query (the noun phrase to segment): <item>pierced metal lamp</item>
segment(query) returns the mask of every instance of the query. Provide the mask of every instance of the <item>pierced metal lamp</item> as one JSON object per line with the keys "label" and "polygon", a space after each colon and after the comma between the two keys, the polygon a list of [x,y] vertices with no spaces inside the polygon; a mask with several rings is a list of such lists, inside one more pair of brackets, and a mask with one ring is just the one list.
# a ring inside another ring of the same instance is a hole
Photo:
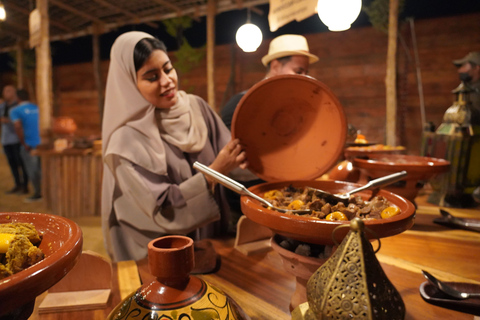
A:
{"label": "pierced metal lamp", "polygon": [[[292,312],[292,320],[347,319],[387,319],[392,320],[405,318],[405,305],[399,293],[386,276],[380,264],[376,258],[374,250],[364,234],[364,222],[357,218],[351,221],[349,232],[334,254],[311,276],[307,284],[307,294],[308,302],[301,305]],[[332,237],[336,234],[334,230]]]}

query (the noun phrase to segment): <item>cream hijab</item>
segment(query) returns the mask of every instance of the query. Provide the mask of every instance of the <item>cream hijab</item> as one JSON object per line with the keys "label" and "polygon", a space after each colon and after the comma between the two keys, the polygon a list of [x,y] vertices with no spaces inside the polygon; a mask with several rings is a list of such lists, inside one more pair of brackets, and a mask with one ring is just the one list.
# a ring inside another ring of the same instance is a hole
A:
{"label": "cream hijab", "polygon": [[108,164],[110,154],[119,155],[152,172],[161,175],[166,174],[167,170],[163,140],[178,147],[185,152],[198,152],[204,147],[208,134],[205,122],[194,97],[189,97],[184,91],[178,91],[178,103],[170,109],[159,109],[150,104],[141,94],[137,88],[136,82],[137,80],[133,57],[134,48],[142,38],[154,38],[147,33],[134,31],[125,33],[118,37],[112,46],[110,66],[107,81],[102,133],[103,143],[103,157]]}

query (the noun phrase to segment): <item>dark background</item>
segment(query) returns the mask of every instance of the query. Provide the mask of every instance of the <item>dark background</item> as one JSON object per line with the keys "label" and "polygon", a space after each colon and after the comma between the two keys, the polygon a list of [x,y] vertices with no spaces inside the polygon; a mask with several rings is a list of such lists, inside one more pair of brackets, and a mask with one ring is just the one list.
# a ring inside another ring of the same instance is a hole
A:
{"label": "dark background", "polygon": [[[404,2],[404,8],[400,16],[401,21],[407,18],[422,19],[465,14],[480,11],[480,0],[410,0]],[[251,22],[256,24],[262,31],[264,40],[268,40],[282,34],[290,33],[297,34],[303,34],[323,32],[329,31],[316,14],[300,22],[294,21],[280,28],[274,33],[270,32],[268,22],[269,4],[258,6],[265,14],[261,15],[251,12]],[[66,41],[57,41],[51,43],[52,57],[52,65],[58,65],[92,61],[92,40],[91,35]],[[147,32],[157,37],[165,42],[169,51],[175,51],[177,47],[176,40],[166,33],[163,23],[159,23],[159,28],[155,29],[145,25],[135,25],[122,27],[112,32],[104,34],[100,37],[101,45],[101,60],[108,60],[110,48],[118,35],[127,31],[136,30]],[[235,42],[235,34],[237,30],[247,19],[247,9],[219,13],[216,18],[216,44],[229,44]],[[193,21],[192,27],[184,32],[189,43],[194,47],[200,47],[206,44],[206,17],[202,17],[197,21]],[[10,53],[0,54],[0,71],[12,71],[12,59]],[[352,28],[362,27],[371,25],[366,13],[362,10],[357,20],[353,23]],[[363,0],[363,5],[368,6],[372,0]]]}

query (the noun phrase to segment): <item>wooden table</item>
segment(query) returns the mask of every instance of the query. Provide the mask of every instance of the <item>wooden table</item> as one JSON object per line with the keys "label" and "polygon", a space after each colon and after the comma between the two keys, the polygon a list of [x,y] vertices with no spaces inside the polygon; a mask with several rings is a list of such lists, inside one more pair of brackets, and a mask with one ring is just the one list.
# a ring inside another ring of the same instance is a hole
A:
{"label": "wooden table", "polygon": [[[400,293],[405,303],[407,311],[406,319],[474,319],[473,315],[435,306],[424,301],[419,294],[419,287],[425,280],[420,270],[425,269],[442,279],[449,281],[470,282],[480,284],[480,233],[443,227],[432,222],[433,218],[439,217],[439,207],[425,203],[425,198],[420,197],[415,223],[412,229],[401,234],[381,240],[382,246],[377,256],[387,276]],[[291,296],[295,288],[295,278],[283,269],[279,255],[275,251],[249,256],[245,256],[233,248],[234,239],[211,240],[217,252],[221,257],[221,266],[218,272],[200,277],[222,289],[235,299],[252,319],[290,319],[289,304]],[[124,266],[114,265],[113,293],[106,309],[90,311],[42,314],[37,317],[41,320],[73,319],[104,319],[113,307],[120,302],[120,289],[127,288],[126,292],[131,291],[130,280],[125,277],[118,279],[117,274],[127,270],[136,264],[132,262]],[[445,208],[452,213],[460,217],[480,218],[480,210]]]}

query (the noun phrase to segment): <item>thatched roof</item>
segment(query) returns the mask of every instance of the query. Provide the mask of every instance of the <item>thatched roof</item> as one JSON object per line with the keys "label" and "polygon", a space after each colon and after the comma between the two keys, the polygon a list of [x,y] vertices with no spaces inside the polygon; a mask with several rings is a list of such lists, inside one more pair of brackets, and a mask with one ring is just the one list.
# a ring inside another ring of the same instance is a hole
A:
{"label": "thatched roof", "polygon": [[[187,15],[194,17],[206,16],[208,0],[48,0],[49,6],[50,30],[51,41],[64,40],[92,34],[96,24],[102,32],[108,32],[121,26],[145,23],[153,27],[157,25],[156,21]],[[0,23],[0,52],[13,51],[18,41],[27,41],[29,37],[28,21],[30,12],[35,8],[35,0],[1,0],[7,12],[7,19]],[[269,0],[216,0],[217,13],[265,4]]]}

